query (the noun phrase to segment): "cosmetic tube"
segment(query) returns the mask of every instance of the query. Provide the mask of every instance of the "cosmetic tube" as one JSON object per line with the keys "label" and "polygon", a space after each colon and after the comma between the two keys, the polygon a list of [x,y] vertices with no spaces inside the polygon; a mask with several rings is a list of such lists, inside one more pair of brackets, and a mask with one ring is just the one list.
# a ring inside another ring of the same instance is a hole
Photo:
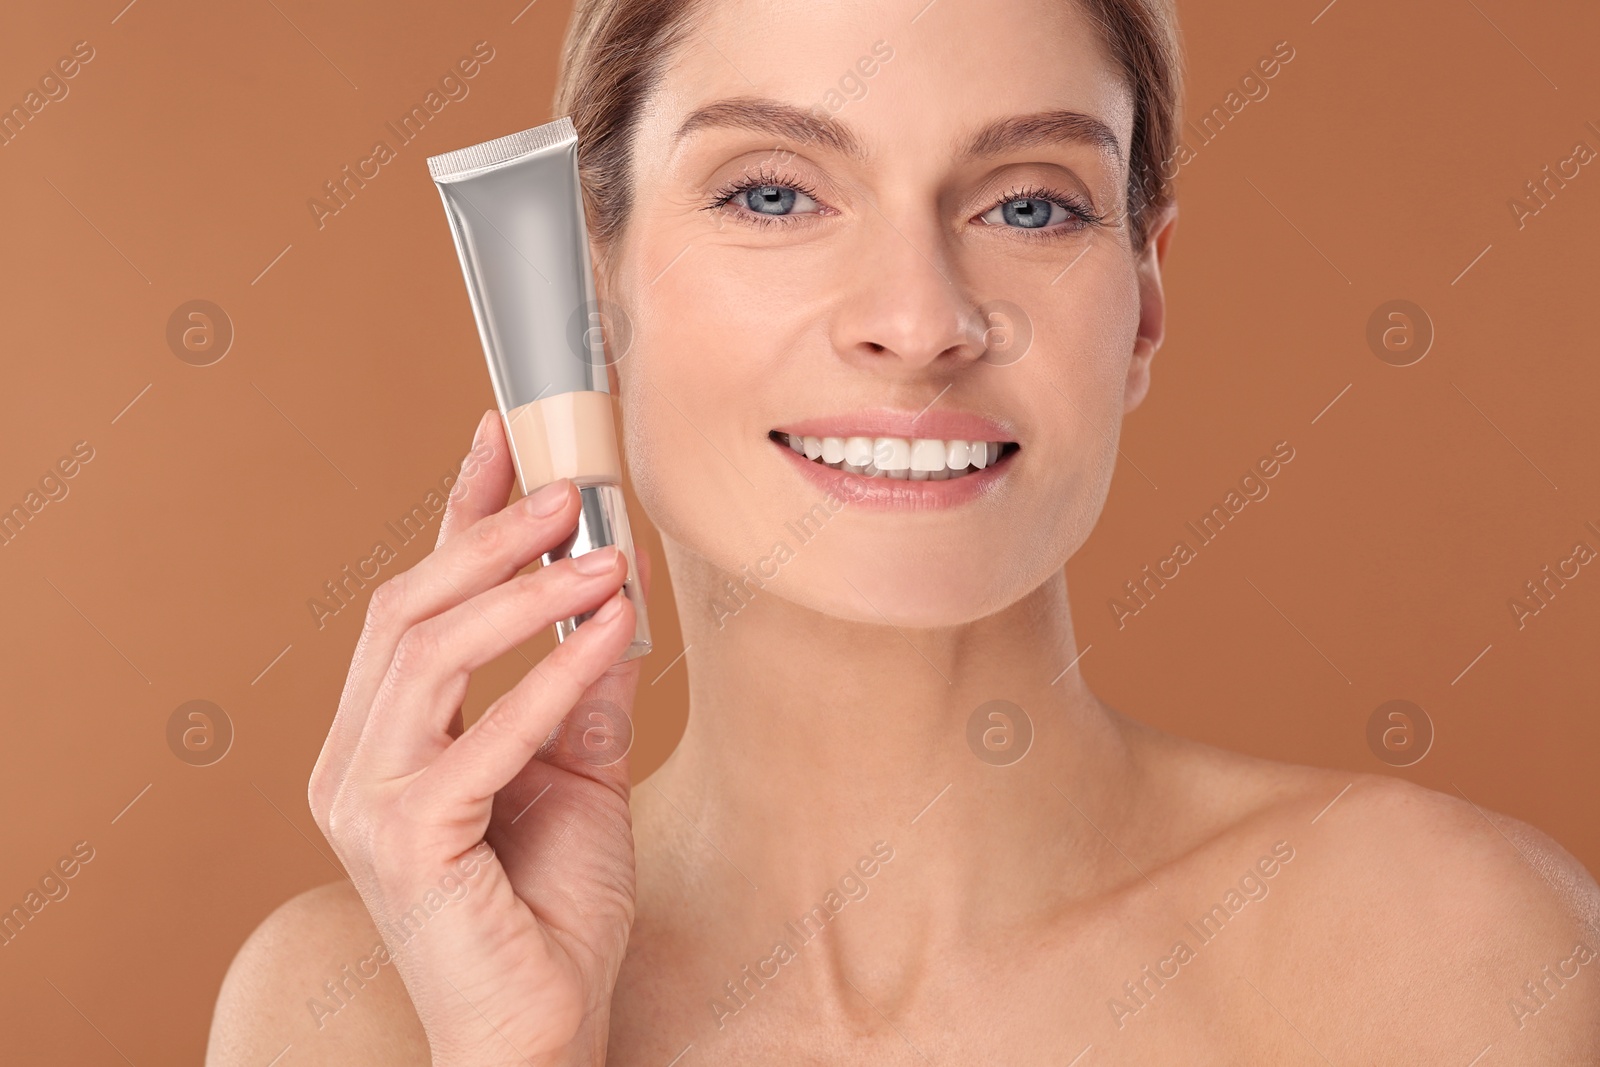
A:
{"label": "cosmetic tube", "polygon": [[[429,170],[443,200],[522,491],[527,495],[560,477],[570,478],[578,488],[581,507],[574,535],[541,558],[544,564],[615,544],[627,560],[628,574],[622,589],[636,612],[635,634],[622,660],[638,657],[651,650],[650,631],[621,484],[621,468],[600,311],[596,299],[577,161],[578,137],[569,116],[541,126],[429,158]],[[557,622],[557,641],[563,641],[593,613],[589,612]]]}

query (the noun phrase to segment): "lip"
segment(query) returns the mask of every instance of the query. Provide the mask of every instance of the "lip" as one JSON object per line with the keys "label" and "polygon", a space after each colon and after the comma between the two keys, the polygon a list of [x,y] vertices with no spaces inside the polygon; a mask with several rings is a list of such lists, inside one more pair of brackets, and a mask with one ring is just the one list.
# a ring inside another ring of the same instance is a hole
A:
{"label": "lip", "polygon": [[828,467],[794,451],[788,444],[768,438],[769,443],[786,457],[783,461],[792,466],[822,492],[837,496],[850,506],[892,510],[935,510],[956,507],[993,495],[1007,476],[1019,450],[1013,450],[983,469],[952,480],[923,481],[870,477]]}
{"label": "lip", "polygon": [[780,424],[770,429],[807,436],[826,437],[887,437],[1004,442],[1016,442],[1013,429],[998,421],[973,413],[933,409],[915,412],[884,408],[863,410],[844,415],[827,416]]}

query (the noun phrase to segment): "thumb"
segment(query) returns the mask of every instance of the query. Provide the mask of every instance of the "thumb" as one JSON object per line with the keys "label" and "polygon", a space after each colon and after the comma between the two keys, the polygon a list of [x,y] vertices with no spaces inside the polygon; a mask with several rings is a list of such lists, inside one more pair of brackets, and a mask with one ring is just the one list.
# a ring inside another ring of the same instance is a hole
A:
{"label": "thumb", "polygon": [[[615,664],[587,688],[542,749],[539,757],[552,765],[605,784],[627,799],[630,790],[629,759],[634,736],[632,716],[639,678],[645,657],[641,656]],[[648,599],[652,568],[651,556],[643,546],[635,545],[640,591]]]}
{"label": "thumb", "polygon": [[586,689],[538,755],[541,760],[561,769],[583,776],[610,787],[625,799],[630,795],[629,756],[634,738],[632,711],[644,656],[615,664]]}

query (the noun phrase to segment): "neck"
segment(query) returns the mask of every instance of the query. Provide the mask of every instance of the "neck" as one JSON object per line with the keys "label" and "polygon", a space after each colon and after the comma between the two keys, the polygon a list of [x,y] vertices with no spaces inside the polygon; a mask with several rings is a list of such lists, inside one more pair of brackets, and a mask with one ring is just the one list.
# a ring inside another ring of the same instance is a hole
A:
{"label": "neck", "polygon": [[[669,762],[637,791],[687,849],[701,850],[694,861],[720,870],[733,897],[752,900],[765,915],[799,914],[882,842],[895,852],[890,867],[912,884],[924,919],[960,928],[980,914],[988,921],[1019,921],[1068,897],[1090,894],[1130,873],[1100,834],[1115,835],[1133,792],[1131,760],[1119,717],[1093,696],[1073,662],[1078,656],[1064,574],[1059,574],[1000,613],[956,627],[911,630],[839,621],[801,607],[768,588],[719,622],[710,612],[682,610],[691,710],[686,732]],[[727,576],[671,542],[665,543],[679,605],[702,605],[722,591]]]}

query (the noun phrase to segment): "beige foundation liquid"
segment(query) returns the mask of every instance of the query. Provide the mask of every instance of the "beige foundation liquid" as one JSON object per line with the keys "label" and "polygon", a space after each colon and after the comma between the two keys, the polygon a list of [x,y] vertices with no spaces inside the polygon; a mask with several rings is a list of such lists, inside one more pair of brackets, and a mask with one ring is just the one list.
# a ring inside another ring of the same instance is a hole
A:
{"label": "beige foundation liquid", "polygon": [[520,483],[537,487],[564,477],[579,482],[621,482],[621,471],[611,393],[586,390],[558,394],[524,404],[504,414]]}

